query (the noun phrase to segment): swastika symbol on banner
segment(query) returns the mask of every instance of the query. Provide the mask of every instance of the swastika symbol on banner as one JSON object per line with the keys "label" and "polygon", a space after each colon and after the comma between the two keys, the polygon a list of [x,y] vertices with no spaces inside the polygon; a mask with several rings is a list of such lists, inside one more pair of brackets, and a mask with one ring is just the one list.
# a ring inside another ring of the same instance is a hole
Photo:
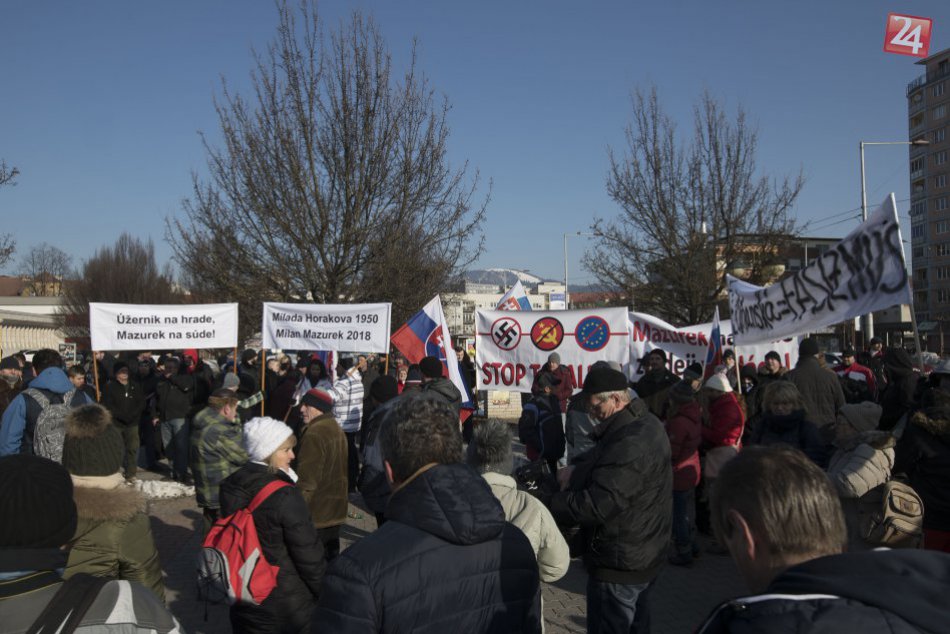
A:
{"label": "swastika symbol on banner", "polygon": [[562,343],[564,334],[563,327],[559,320],[552,317],[545,317],[537,321],[532,328],[531,333],[531,339],[535,346],[541,350],[546,351],[554,350]]}
{"label": "swastika symbol on banner", "polygon": [[501,318],[492,325],[491,331],[491,335],[494,342],[498,347],[504,350],[512,350],[519,344],[521,336],[521,329],[520,324],[516,320],[509,318]]}

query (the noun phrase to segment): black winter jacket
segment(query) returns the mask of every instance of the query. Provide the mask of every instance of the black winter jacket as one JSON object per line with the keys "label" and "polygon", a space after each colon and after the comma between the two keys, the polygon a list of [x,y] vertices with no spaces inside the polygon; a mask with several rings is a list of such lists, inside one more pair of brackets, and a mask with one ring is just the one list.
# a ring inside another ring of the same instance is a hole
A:
{"label": "black winter jacket", "polygon": [[[309,629],[314,608],[326,567],[323,546],[311,521],[310,513],[302,496],[295,486],[280,488],[253,512],[253,518],[264,557],[270,564],[279,566],[276,588],[260,606],[237,604],[231,608],[231,621],[234,632],[301,632]],[[221,516],[225,517],[248,505],[256,494],[268,483],[275,479],[282,479],[289,482],[290,478],[281,472],[271,473],[265,465],[249,462],[221,482],[220,489]]]}
{"label": "black winter jacket", "polygon": [[733,633],[740,634],[799,632],[859,632],[863,634],[906,634],[924,632],[946,632],[950,621],[950,604],[946,601],[950,593],[950,555],[933,551],[911,550],[882,550],[820,557],[790,568],[773,580],[763,595],[729,601],[719,606],[699,632],[703,634]]}
{"label": "black winter jacket", "polygon": [[755,428],[751,433],[749,439],[749,444],[767,446],[779,444],[785,444],[800,450],[820,467],[825,468],[829,457],[815,425],[806,419],[804,410],[798,410],[786,416],[781,416],[768,412],[763,413]]}
{"label": "black winter jacket", "polygon": [[115,423],[122,426],[138,426],[146,405],[145,396],[140,385],[130,380],[124,386],[117,380],[112,380],[103,388],[101,403],[110,412]]}
{"label": "black winter jacket", "polygon": [[579,525],[585,563],[590,575],[599,581],[627,584],[643,583],[653,580],[665,559],[672,523],[672,477],[671,448],[664,426],[647,408],[642,400],[638,399],[598,425],[591,435],[596,438],[594,447],[578,458],[567,491],[556,493],[551,500],[551,511],[558,523],[564,525]]}
{"label": "black winter jacket", "polygon": [[918,375],[914,369],[913,362],[908,353],[903,348],[888,348],[885,353],[884,360],[884,367],[888,380],[887,385],[880,397],[882,412],[878,429],[892,430],[904,414],[909,415],[916,405],[916,394],[918,382]]}
{"label": "black winter jacket", "polygon": [[[950,403],[928,408],[913,415],[897,445],[893,473],[907,475],[910,484],[921,497],[924,504],[924,527],[933,530],[950,531]],[[939,400],[944,401],[948,397],[943,397]]]}
{"label": "black winter jacket", "polygon": [[393,493],[386,511],[387,522],[373,533],[352,545],[333,561],[324,584],[314,624],[318,631],[332,633],[408,632],[440,634],[449,631],[467,634],[541,632],[540,586],[538,564],[527,537],[518,529],[505,521],[504,511],[486,482],[469,465],[435,465],[422,469]]}
{"label": "black winter jacket", "polygon": [[[799,359],[795,369],[788,373],[789,380],[796,385],[806,404],[807,418],[821,430],[835,423],[837,413],[841,406],[845,404],[845,398],[837,375],[830,370],[821,367],[816,357],[807,356]],[[823,442],[831,439],[823,437]]]}
{"label": "black winter jacket", "polygon": [[190,414],[195,401],[195,380],[192,376],[184,374],[173,375],[173,376],[160,378],[156,386],[156,398],[155,415],[163,421],[184,418]]}
{"label": "black winter jacket", "polygon": [[452,381],[446,378],[438,378],[423,383],[421,391],[435,394],[447,402],[458,415],[459,415],[464,397]]}

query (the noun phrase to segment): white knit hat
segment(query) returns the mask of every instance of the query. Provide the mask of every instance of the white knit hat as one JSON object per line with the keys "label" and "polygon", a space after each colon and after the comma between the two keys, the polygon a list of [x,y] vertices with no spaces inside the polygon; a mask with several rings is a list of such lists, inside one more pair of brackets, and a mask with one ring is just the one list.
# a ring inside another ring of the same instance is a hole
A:
{"label": "white knit hat", "polygon": [[731,392],[733,391],[727,378],[723,374],[716,373],[709,378],[704,385],[704,387],[722,392]]}
{"label": "white knit hat", "polygon": [[282,422],[269,417],[255,417],[246,423],[243,428],[243,438],[245,448],[251,461],[264,462],[280,447],[283,442],[293,434],[292,429]]}

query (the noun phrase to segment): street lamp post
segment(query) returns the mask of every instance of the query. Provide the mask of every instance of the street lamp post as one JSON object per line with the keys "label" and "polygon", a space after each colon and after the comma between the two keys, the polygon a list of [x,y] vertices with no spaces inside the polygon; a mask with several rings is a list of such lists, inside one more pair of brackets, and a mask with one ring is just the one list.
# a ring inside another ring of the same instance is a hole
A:
{"label": "street lamp post", "polygon": [[566,309],[570,307],[568,303],[568,237],[571,236],[580,236],[595,237],[597,234],[577,231],[572,233],[563,233],[563,240],[564,262],[564,285],[565,303]]}
{"label": "street lamp post", "polygon": [[[924,139],[918,139],[911,141],[877,142],[867,142],[863,141],[859,142],[861,181],[861,200],[862,222],[867,221],[867,203],[864,150],[865,146],[870,145],[900,145],[923,146],[929,145],[928,141]],[[873,313],[870,312],[862,317],[862,329],[864,333],[866,347],[869,341],[874,335]],[[919,340],[917,344],[919,355],[920,349]],[[918,336],[915,324],[915,337],[919,337]]]}

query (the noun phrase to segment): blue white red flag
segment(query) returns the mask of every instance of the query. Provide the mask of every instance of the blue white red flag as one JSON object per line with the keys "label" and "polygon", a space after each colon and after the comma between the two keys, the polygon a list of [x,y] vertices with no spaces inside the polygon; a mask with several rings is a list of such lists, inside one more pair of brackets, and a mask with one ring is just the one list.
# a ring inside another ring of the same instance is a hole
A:
{"label": "blue white red flag", "polygon": [[706,357],[704,363],[704,380],[708,378],[714,374],[719,366],[723,365],[723,351],[719,311],[717,305],[714,315],[709,336],[709,342]]}
{"label": "blue white red flag", "polygon": [[464,421],[471,415],[475,408],[475,404],[462,375],[457,356],[451,345],[451,336],[444,315],[439,296],[436,296],[392,335],[391,340],[394,347],[402,353],[411,364],[417,364],[426,356],[436,357],[443,362],[443,376],[447,376],[462,394],[462,408],[459,420]]}
{"label": "blue white red flag", "polygon": [[513,310],[517,311],[522,310],[527,311],[531,311],[531,306],[524,288],[521,281],[519,279],[503,296],[497,305],[495,310]]}

